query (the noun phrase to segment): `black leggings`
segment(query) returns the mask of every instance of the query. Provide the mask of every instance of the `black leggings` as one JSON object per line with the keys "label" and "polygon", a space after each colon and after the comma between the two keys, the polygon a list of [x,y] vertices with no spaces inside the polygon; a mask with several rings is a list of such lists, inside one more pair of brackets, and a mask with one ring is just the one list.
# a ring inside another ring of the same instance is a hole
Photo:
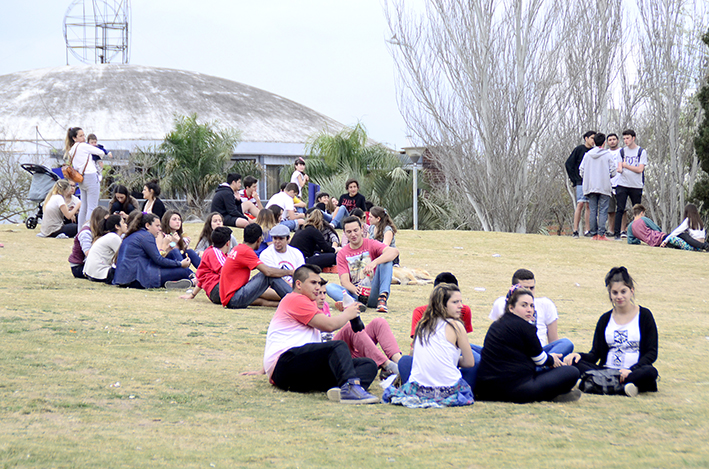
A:
{"label": "black leggings", "polygon": [[[657,385],[658,371],[653,365],[643,365],[632,371],[625,380],[624,383],[631,383],[635,384],[640,392],[657,392]],[[574,365],[582,373],[591,370],[601,370],[605,367],[582,360],[580,360]]]}
{"label": "black leggings", "polygon": [[571,366],[562,366],[537,372],[534,377],[523,382],[512,388],[507,387],[502,383],[479,383],[476,389],[476,396],[479,400],[502,401],[518,403],[525,403],[550,400],[571,390],[578,380],[580,375],[579,370]]}
{"label": "black leggings", "polygon": [[320,253],[312,256],[306,259],[306,264],[316,265],[322,268],[334,266],[336,265],[336,253]]}
{"label": "black leggings", "polygon": [[677,236],[683,240],[692,247],[696,249],[703,250],[709,250],[709,244],[705,242],[700,242],[692,237],[689,233],[685,231]]}
{"label": "black leggings", "polygon": [[278,360],[272,375],[272,379],[275,385],[281,389],[298,392],[325,391],[331,388],[341,386],[349,379],[359,378],[362,387],[367,389],[376,376],[378,368],[375,362],[369,358],[352,358],[350,351],[346,343],[342,341],[331,341],[322,343],[314,343],[292,348],[283,353]]}

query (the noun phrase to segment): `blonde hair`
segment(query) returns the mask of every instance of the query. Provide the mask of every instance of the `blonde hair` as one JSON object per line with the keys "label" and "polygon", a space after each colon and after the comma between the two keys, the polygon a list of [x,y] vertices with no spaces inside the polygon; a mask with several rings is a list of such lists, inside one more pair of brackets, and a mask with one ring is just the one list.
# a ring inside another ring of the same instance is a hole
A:
{"label": "blonde hair", "polygon": [[65,179],[59,179],[54,185],[50,191],[45,198],[43,204],[45,208],[51,198],[55,195],[60,195],[64,196],[64,192],[65,192],[71,187],[71,183]]}
{"label": "blonde hair", "polygon": [[262,228],[264,235],[274,227],[278,224],[275,217],[274,213],[269,209],[265,209],[260,211],[256,219],[256,223]]}

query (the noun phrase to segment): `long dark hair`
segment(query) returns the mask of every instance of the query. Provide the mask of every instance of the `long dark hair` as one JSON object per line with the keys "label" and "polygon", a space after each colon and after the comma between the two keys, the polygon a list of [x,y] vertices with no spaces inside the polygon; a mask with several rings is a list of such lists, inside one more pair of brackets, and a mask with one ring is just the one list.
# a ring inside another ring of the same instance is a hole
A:
{"label": "long dark hair", "polygon": [[68,154],[70,150],[75,143],[74,137],[75,139],[79,131],[82,130],[80,127],[73,127],[68,129],[67,134],[65,138],[65,154]]}
{"label": "long dark hair", "polygon": [[92,236],[92,243],[105,234],[106,234],[105,225],[105,219],[109,214],[108,210],[102,206],[98,206],[93,210],[89,220]]}
{"label": "long dark hair", "polygon": [[452,319],[447,314],[447,304],[453,293],[461,291],[457,285],[445,283],[441,283],[435,287],[429,298],[429,302],[424,313],[421,320],[417,324],[413,340],[420,339],[422,343],[428,343],[430,337],[435,331],[440,319],[449,324]]}
{"label": "long dark hair", "polygon": [[375,206],[370,209],[370,214],[380,219],[381,220],[373,225],[375,226],[374,233],[374,239],[379,241],[383,241],[384,231],[387,226],[391,227],[393,234],[397,234],[397,228],[393,221],[389,215],[386,209],[378,206]]}
{"label": "long dark hair", "polygon": [[202,239],[206,239],[209,247],[213,244],[211,240],[211,237],[213,230],[211,225],[214,217],[218,216],[223,219],[222,215],[218,212],[211,212],[206,218],[203,228],[200,234],[198,239],[198,243],[202,241]]}
{"label": "long dark hair", "polygon": [[142,213],[137,211],[132,212],[138,214],[131,222],[129,226],[128,231],[126,234],[126,238],[132,234],[144,228],[146,224],[153,224],[154,220],[159,218],[155,214],[149,213]]}
{"label": "long dark hair", "polygon": [[162,230],[166,235],[173,232],[169,222],[173,215],[178,215],[180,218],[180,229],[174,230],[180,237],[179,242],[178,240],[177,245],[180,251],[184,251],[186,248],[186,244],[183,238],[183,227],[182,216],[178,211],[174,210],[168,210],[163,216],[161,220]]}
{"label": "long dark hair", "polygon": [[684,214],[684,218],[689,219],[688,223],[690,229],[695,230],[700,230],[704,228],[704,225],[701,220],[697,207],[693,204],[689,204],[685,206]]}
{"label": "long dark hair", "polygon": [[123,212],[129,213],[128,206],[133,205],[134,209],[138,207],[138,203],[131,195],[129,191],[126,186],[122,185],[117,185],[113,192],[113,197],[109,204],[109,208],[116,202],[118,202],[116,194],[121,194],[125,195],[125,199],[121,206]]}

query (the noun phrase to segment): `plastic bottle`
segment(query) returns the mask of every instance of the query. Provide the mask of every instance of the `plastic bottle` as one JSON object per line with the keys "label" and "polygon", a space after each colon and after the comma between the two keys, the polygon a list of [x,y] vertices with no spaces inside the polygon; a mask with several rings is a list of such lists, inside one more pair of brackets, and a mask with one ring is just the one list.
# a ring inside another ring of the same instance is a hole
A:
{"label": "plastic bottle", "polygon": [[366,307],[368,303],[371,292],[372,280],[371,282],[371,277],[368,273],[364,278],[359,284],[360,290],[360,294],[357,300]]}
{"label": "plastic bottle", "polygon": [[[351,326],[354,332],[359,332],[363,330],[365,326],[359,315],[355,318],[350,320]],[[354,304],[355,300],[348,294],[346,292],[343,296],[343,306],[345,309],[353,304]],[[363,309],[361,304],[359,308],[362,313]]]}

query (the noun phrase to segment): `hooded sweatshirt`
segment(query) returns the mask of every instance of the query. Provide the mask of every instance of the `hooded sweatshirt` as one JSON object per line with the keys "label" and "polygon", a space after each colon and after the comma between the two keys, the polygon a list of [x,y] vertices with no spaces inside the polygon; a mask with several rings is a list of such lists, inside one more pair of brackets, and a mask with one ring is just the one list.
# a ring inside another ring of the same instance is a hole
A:
{"label": "hooded sweatshirt", "polygon": [[585,154],[579,168],[579,172],[583,180],[583,191],[584,195],[595,193],[611,196],[611,177],[615,176],[617,172],[616,165],[612,153],[608,150],[601,147],[594,147]]}

